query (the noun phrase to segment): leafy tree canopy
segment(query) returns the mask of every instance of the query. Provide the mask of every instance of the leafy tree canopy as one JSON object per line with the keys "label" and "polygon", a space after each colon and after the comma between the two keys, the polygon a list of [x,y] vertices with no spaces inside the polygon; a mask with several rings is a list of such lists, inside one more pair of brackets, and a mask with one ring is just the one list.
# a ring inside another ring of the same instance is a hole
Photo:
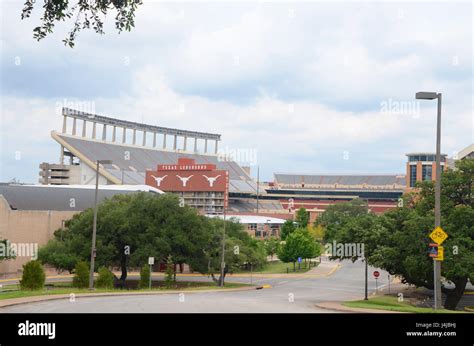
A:
{"label": "leafy tree canopy", "polygon": [[[72,28],[63,42],[70,47],[74,47],[77,34],[82,30],[87,29],[92,29],[99,34],[104,34],[104,24],[107,14],[114,13],[115,15],[114,21],[116,29],[119,33],[123,31],[130,31],[134,24],[135,12],[138,6],[142,4],[142,0],[98,0],[94,1],[88,0],[43,0],[42,15],[40,19],[40,25],[34,28],[33,33],[33,37],[39,41],[44,38],[54,30],[56,24],[61,21],[72,20],[73,22]],[[29,0],[25,0],[21,16],[22,19],[29,18],[33,10],[39,8],[41,1]]]}

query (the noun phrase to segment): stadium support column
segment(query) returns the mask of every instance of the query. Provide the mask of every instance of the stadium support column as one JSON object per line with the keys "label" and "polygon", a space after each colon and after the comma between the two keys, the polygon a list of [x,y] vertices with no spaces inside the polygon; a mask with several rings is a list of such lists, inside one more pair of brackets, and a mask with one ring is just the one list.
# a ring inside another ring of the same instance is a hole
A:
{"label": "stadium support column", "polygon": [[106,139],[106,131],[107,131],[106,129],[107,125],[105,124],[103,124],[102,139],[104,142]]}
{"label": "stadium support column", "polygon": [[155,131],[153,134],[153,146],[155,149],[156,145],[156,137],[157,135]]}
{"label": "stadium support column", "polygon": [[176,150],[177,146],[177,135],[174,135],[174,140],[173,149]]}
{"label": "stadium support column", "polygon": [[143,139],[142,146],[146,146],[146,140],[147,132],[145,131],[143,131]]}
{"label": "stadium support column", "polygon": [[77,121],[76,117],[73,117],[73,121],[72,134],[74,137],[76,134],[76,125]]}
{"label": "stadium support column", "polygon": [[184,136],[184,141],[183,150],[186,151],[187,149],[187,136]]}
{"label": "stadium support column", "polygon": [[112,137],[112,142],[115,142],[116,140],[116,127],[114,124],[113,128]]}
{"label": "stadium support column", "polygon": [[197,137],[195,137],[194,140],[194,151],[196,154],[197,150]]}
{"label": "stadium support column", "polygon": [[96,137],[96,128],[97,124],[98,123],[94,122],[93,123],[92,138],[95,139]]}
{"label": "stadium support column", "polygon": [[127,128],[125,127],[123,128],[122,139],[122,143],[125,143],[126,141],[126,132]]}
{"label": "stadium support column", "polygon": [[82,137],[86,137],[86,131],[87,131],[86,129],[87,121],[85,120],[83,120],[82,136]]}
{"label": "stadium support column", "polygon": [[64,146],[61,145],[60,148],[60,165],[63,165],[64,161]]}
{"label": "stadium support column", "polygon": [[137,144],[136,143],[136,129],[133,129],[133,145]]}
{"label": "stadium support column", "polygon": [[62,133],[66,133],[67,131],[67,117],[68,116],[64,115],[63,120],[63,124]]}
{"label": "stadium support column", "polygon": [[215,154],[219,153],[218,152],[218,140],[216,140],[215,143]]}
{"label": "stadium support column", "polygon": [[208,140],[206,137],[205,142],[204,152],[207,153],[208,149]]}
{"label": "stadium support column", "polygon": [[166,149],[166,139],[167,135],[165,132],[163,135],[163,149]]}

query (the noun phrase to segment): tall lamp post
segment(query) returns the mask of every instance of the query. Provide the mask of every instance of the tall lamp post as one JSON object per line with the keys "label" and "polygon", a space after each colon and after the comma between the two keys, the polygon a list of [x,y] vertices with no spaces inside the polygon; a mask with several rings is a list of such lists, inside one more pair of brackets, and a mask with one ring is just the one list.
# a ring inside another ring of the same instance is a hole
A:
{"label": "tall lamp post", "polygon": [[221,267],[220,283],[220,287],[224,287],[224,282],[225,262],[225,248],[226,228],[226,209],[225,202],[224,200],[223,218],[224,222],[223,229],[222,248]]}
{"label": "tall lamp post", "polygon": [[97,209],[98,200],[98,196],[99,174],[99,164],[112,164],[112,160],[96,160],[96,179],[95,192],[94,205],[93,228],[92,236],[91,257],[90,266],[89,289],[93,291],[94,281],[94,269],[96,253],[96,241],[97,219],[97,215],[98,207]]}
{"label": "tall lamp post", "polygon": [[[440,227],[441,223],[440,201],[441,199],[441,112],[442,94],[434,92],[416,92],[416,99],[427,100],[432,100],[437,99],[437,123],[436,146],[436,169],[435,192],[435,228]],[[434,309],[440,309],[442,305],[441,288],[441,262],[433,258],[434,266]]]}

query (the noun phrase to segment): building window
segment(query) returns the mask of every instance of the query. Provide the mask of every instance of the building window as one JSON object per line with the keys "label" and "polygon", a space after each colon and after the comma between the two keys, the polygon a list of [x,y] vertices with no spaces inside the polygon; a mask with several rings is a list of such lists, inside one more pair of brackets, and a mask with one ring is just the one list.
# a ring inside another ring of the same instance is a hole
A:
{"label": "building window", "polygon": [[422,168],[422,180],[425,181],[431,181],[432,179],[432,166],[430,165],[423,165]]}
{"label": "building window", "polygon": [[415,187],[416,179],[416,165],[411,165],[410,168],[410,187]]}

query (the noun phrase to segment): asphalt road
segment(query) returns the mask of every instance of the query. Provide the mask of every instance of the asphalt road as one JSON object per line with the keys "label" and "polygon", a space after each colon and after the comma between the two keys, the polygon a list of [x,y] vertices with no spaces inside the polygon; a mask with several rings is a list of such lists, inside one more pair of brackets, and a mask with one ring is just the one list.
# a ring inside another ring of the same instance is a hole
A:
{"label": "asphalt road", "polygon": [[[257,290],[226,292],[185,292],[184,295],[170,294],[139,296],[96,297],[76,298],[75,302],[71,302],[67,299],[63,300],[56,300],[30,304],[24,304],[0,309],[0,313],[121,313],[216,313],[250,313],[254,312],[273,313],[326,313],[331,311],[316,308],[315,304],[325,301],[342,301],[356,299],[362,299],[364,295],[364,266],[362,262],[343,262],[342,267],[330,276],[315,278],[263,278],[256,275],[252,278],[252,282],[259,285],[268,284],[273,287]],[[372,275],[374,268],[369,268],[369,294],[375,290],[375,281]],[[379,287],[388,283],[388,275],[380,269],[381,275],[378,281]],[[250,283],[250,278],[229,278],[228,281]],[[204,277],[183,277],[178,280],[208,280]]]}

